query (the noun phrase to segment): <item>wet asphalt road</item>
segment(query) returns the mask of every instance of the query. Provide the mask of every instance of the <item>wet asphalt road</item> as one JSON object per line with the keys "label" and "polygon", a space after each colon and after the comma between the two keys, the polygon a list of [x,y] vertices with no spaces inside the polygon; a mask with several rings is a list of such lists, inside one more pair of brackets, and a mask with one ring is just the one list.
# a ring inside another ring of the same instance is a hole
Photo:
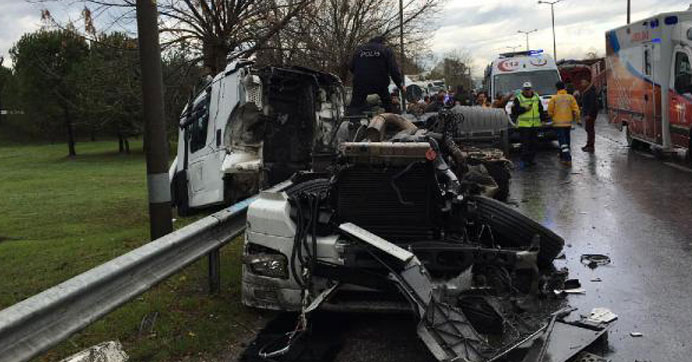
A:
{"label": "wet asphalt road", "polygon": [[[556,266],[567,265],[571,277],[580,279],[587,294],[570,297],[570,304],[578,308],[580,313],[587,313],[593,307],[608,307],[620,316],[609,337],[611,352],[608,357],[615,361],[692,361],[692,280],[689,273],[692,268],[692,170],[678,168],[679,164],[654,159],[651,154],[628,149],[623,133],[607,125],[605,116],[598,119],[596,154],[590,156],[578,149],[585,143],[584,130],[579,128],[573,132],[575,146],[573,167],[569,169],[559,166],[555,151],[541,154],[536,170],[515,172],[511,197],[524,212],[563,236],[571,247],[565,248],[567,261],[557,261]],[[612,265],[592,270],[580,264],[581,253],[601,253],[611,256]],[[642,332],[644,337],[632,338],[629,332]],[[599,277],[603,282],[590,282]]]}
{"label": "wet asphalt road", "polygon": [[[606,124],[605,116],[598,119],[596,154],[585,154],[579,149],[585,141],[584,129],[578,127],[573,133],[573,165],[570,169],[559,164],[555,145],[542,150],[537,157],[538,165],[530,170],[515,170],[513,177],[509,202],[564,237],[568,245],[565,249],[566,259],[555,261],[556,266],[569,268],[571,278],[579,278],[587,294],[570,296],[569,304],[580,309],[575,313],[586,314],[594,307],[608,307],[620,317],[610,332],[608,358],[613,361],[692,361],[692,209],[692,171],[674,167],[645,153],[629,150],[623,134]],[[434,361],[415,333],[415,321],[404,315],[377,315],[373,314],[319,319],[320,335],[341,340],[335,361]],[[612,264],[592,270],[579,262],[582,253],[601,253],[611,256]],[[642,337],[631,337],[629,332],[642,332]],[[602,282],[591,282],[598,277]]]}

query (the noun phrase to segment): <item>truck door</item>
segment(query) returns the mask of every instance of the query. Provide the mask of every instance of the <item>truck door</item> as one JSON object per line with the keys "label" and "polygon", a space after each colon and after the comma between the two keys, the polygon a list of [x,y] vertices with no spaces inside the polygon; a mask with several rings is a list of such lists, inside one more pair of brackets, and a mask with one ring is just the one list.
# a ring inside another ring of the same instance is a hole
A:
{"label": "truck door", "polygon": [[678,45],[675,50],[673,58],[671,83],[673,86],[670,92],[670,105],[669,109],[670,129],[671,138],[673,146],[689,148],[690,142],[690,126],[692,126],[692,67],[690,61],[690,53]]}
{"label": "truck door", "polygon": [[206,188],[204,174],[205,164],[205,160],[212,150],[208,145],[209,131],[209,110],[210,98],[207,92],[207,96],[201,101],[194,106],[192,113],[192,118],[188,124],[186,129],[188,146],[188,175],[189,185],[188,190],[189,204],[193,207],[202,205],[199,195],[204,192]]}
{"label": "truck door", "polygon": [[642,124],[642,134],[644,138],[652,142],[657,142],[657,135],[661,135],[660,128],[661,123],[660,114],[657,107],[660,107],[660,92],[657,90],[656,83],[657,85],[656,72],[654,59],[655,43],[644,44],[643,51],[643,66],[644,74],[647,80],[643,91],[644,111],[644,118]]}

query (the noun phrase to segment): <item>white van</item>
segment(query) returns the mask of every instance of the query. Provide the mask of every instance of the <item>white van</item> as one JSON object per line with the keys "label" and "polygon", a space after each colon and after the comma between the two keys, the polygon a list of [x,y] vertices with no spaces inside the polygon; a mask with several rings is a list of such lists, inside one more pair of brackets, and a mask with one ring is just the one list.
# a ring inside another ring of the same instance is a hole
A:
{"label": "white van", "polygon": [[231,203],[254,194],[261,188],[283,181],[299,170],[311,169],[314,161],[322,154],[332,155],[332,140],[344,111],[342,82],[336,76],[299,67],[285,68],[267,67],[255,70],[251,61],[237,61],[230,64],[204,86],[183,111],[180,119],[177,155],[169,171],[173,201],[180,215],[186,215],[191,209]]}

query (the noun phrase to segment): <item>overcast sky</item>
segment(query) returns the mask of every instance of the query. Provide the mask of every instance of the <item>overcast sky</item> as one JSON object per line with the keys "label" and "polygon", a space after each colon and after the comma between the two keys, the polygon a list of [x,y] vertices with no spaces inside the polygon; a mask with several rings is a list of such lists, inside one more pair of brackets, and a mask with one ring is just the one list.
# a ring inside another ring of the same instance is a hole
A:
{"label": "overcast sky", "polygon": [[[537,4],[537,1],[475,0],[447,0],[444,9],[435,21],[436,29],[431,41],[432,50],[437,56],[456,49],[466,49],[472,54],[474,74],[479,75],[497,53],[509,51],[508,46],[525,46],[525,35],[517,34],[517,30],[539,30],[529,36],[531,49],[542,49],[552,54],[552,40],[550,6]],[[600,55],[604,54],[604,31],[626,23],[626,0],[564,0],[555,6],[558,58],[582,58],[587,52],[594,51]],[[5,55],[5,67],[10,65],[8,50],[24,33],[40,28],[40,10],[46,4],[16,0],[0,0],[0,56]],[[633,20],[644,18],[659,12],[686,10],[692,0],[632,0]],[[74,20],[79,17],[79,5],[69,8],[51,4],[51,11],[56,19],[63,20],[68,17]],[[79,3],[72,0],[62,0],[72,3]]]}

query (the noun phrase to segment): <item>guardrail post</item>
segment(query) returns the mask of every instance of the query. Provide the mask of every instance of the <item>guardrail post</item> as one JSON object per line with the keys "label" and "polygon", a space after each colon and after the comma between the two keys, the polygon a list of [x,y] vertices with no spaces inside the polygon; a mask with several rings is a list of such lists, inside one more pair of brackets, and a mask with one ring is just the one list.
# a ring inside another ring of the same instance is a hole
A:
{"label": "guardrail post", "polygon": [[220,278],[220,249],[218,248],[211,251],[208,255],[208,266],[209,288],[209,293],[213,295],[213,294],[217,294],[220,290],[221,281]]}

